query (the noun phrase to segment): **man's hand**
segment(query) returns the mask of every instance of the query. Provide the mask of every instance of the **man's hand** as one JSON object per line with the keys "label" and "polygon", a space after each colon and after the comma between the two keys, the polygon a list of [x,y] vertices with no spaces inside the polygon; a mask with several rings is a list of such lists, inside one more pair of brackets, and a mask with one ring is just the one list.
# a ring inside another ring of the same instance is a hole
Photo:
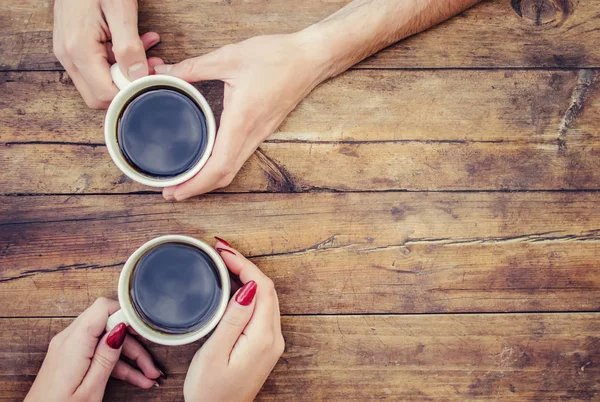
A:
{"label": "man's hand", "polygon": [[156,66],[156,72],[172,75],[190,82],[206,80],[220,80],[225,82],[224,107],[212,155],[201,171],[189,181],[178,186],[165,188],[162,195],[168,200],[181,200],[229,185],[242,166],[264,140],[274,132],[288,114],[323,78],[320,58],[312,53],[299,34],[255,37],[237,44],[227,46],[206,55],[182,61],[178,64]]}
{"label": "man's hand", "polygon": [[53,41],[54,53],[66,70],[88,106],[95,109],[106,109],[118,90],[112,81],[109,69],[111,64],[118,62],[123,73],[133,80],[153,72],[153,67],[164,62],[159,58],[146,58],[145,51],[158,43],[161,39],[156,32],[149,32],[141,36],[138,33],[137,0],[56,0],[54,10],[54,26]]}
{"label": "man's hand", "polygon": [[163,189],[163,197],[168,200],[181,200],[229,185],[244,163],[267,137],[274,132],[291,110],[319,83],[344,71],[349,67],[392,43],[428,28],[475,4],[480,0],[356,0],[324,20],[297,33],[286,35],[260,36],[233,45],[229,45],[209,54],[184,61],[178,64],[156,66],[156,72],[173,75],[190,82],[205,80],[221,80],[225,82],[224,108],[214,149],[207,163],[199,173],[187,182],[175,187]]}

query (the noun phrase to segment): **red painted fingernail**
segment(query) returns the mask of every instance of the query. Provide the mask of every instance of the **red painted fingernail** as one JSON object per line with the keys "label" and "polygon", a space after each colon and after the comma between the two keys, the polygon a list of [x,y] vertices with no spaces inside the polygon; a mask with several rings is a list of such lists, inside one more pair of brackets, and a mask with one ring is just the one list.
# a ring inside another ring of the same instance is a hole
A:
{"label": "red painted fingernail", "polygon": [[220,253],[222,252],[226,252],[229,253],[233,255],[236,255],[236,253],[231,250],[223,248],[218,247],[217,246],[216,251]]}
{"label": "red painted fingernail", "polygon": [[239,291],[235,299],[237,303],[243,306],[247,306],[252,303],[256,293],[257,285],[255,281],[251,280],[244,285]]}
{"label": "red painted fingernail", "polygon": [[225,240],[216,236],[214,236],[215,239],[220,242],[224,244],[228,247],[231,247],[231,245]]}
{"label": "red painted fingernail", "polygon": [[119,323],[112,329],[106,339],[107,345],[113,349],[119,349],[122,345],[125,339],[126,335],[126,329],[127,327],[125,323]]}

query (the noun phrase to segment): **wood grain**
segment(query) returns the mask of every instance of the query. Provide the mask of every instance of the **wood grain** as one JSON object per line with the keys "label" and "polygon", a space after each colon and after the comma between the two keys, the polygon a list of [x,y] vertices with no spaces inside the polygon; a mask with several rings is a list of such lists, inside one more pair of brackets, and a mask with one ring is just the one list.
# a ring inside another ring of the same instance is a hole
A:
{"label": "wood grain", "polygon": [[[522,70],[500,71],[466,70],[410,71],[354,70],[318,86],[291,114],[275,134],[270,137],[271,141],[347,142],[380,141],[488,141],[546,143],[555,144],[559,138],[566,144],[598,137],[600,121],[600,92],[598,88],[598,72],[591,70],[566,71]],[[42,141],[99,144],[104,142],[102,126],[105,113],[87,109],[66,73],[50,72],[8,73],[0,74],[0,85],[3,95],[0,100],[0,141],[5,143]],[[196,85],[208,100],[219,119],[222,108],[223,87],[221,83],[207,82]]]}
{"label": "wood grain", "polygon": [[179,204],[165,203],[153,195],[126,196],[0,197],[0,266],[0,300],[4,316],[42,316],[75,315],[98,296],[115,296],[118,276],[123,263],[135,249],[149,239],[168,233],[187,234],[212,243],[214,234],[226,238],[274,280],[280,293],[281,310],[286,314],[398,313],[596,310],[600,304],[600,284],[597,257],[600,223],[599,200],[595,193],[450,194],[374,193],[340,194],[317,193],[313,194],[210,195],[193,202]]}
{"label": "wood grain", "polygon": [[[593,400],[599,392],[600,357],[597,336],[600,326],[597,313],[581,314],[534,314],[403,316],[283,317],[282,325],[286,342],[286,351],[262,390],[258,400],[354,400],[377,399],[426,400],[545,400],[564,399]],[[4,399],[14,400],[23,398],[43,359],[50,338],[69,323],[69,319],[2,319],[0,323],[5,330],[0,333],[0,389]],[[182,400],[181,389],[187,366],[198,345],[168,348],[150,344],[150,349],[157,361],[164,366],[169,376],[158,389],[143,392],[125,384],[110,381],[106,401],[150,400]]]}
{"label": "wood grain", "polygon": [[[417,191],[502,190],[560,190],[565,189],[598,190],[600,181],[600,143],[589,141],[566,147],[562,144],[432,143],[408,142],[341,144],[305,143],[264,143],[242,168],[230,186],[219,191],[232,192],[300,192],[326,190],[331,191],[379,191],[400,190]],[[120,172],[112,162],[104,146],[93,146],[70,144],[8,144],[0,147],[0,187],[2,194],[69,194],[124,193],[156,190],[133,182]]]}
{"label": "wood grain", "polygon": [[[600,66],[600,51],[596,45],[600,39],[600,19],[596,18],[600,10],[600,4],[594,0],[558,1],[554,0],[520,1],[497,0],[484,2],[459,16],[429,31],[413,37],[387,49],[361,63],[359,67],[378,68],[505,67],[587,67]],[[169,63],[206,53],[219,47],[258,35],[295,32],[326,17],[346,4],[348,0],[308,0],[291,6],[287,0],[232,1],[188,0],[162,2],[143,0],[140,4],[140,32],[154,30],[161,34],[162,42],[149,54],[164,57]],[[61,68],[52,53],[52,1],[23,0],[19,2],[5,1],[0,6],[0,70],[37,70]]]}

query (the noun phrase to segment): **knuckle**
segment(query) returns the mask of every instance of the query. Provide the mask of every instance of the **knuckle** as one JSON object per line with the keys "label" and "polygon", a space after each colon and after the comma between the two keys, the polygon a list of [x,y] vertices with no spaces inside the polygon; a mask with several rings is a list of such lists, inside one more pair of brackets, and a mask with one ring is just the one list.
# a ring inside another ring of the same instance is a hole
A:
{"label": "knuckle", "polygon": [[261,283],[261,287],[267,292],[270,294],[274,294],[275,292],[275,285],[272,279],[268,278],[265,278]]}
{"label": "knuckle", "polygon": [[247,319],[246,321],[244,318],[237,314],[229,314],[225,316],[224,316],[222,320],[225,323],[229,325],[237,328],[244,327],[246,323]]}
{"label": "knuckle", "polygon": [[235,176],[236,175],[230,174],[228,174],[224,176],[219,180],[219,187],[226,187],[230,185],[232,183]]}
{"label": "knuckle", "polygon": [[108,305],[110,301],[108,298],[104,297],[99,297],[94,301],[94,305],[102,307],[107,306],[109,306]]}
{"label": "knuckle", "polygon": [[239,53],[240,55],[239,49],[236,44],[229,44],[220,48],[217,52],[217,57],[218,55],[217,61],[222,65],[228,66],[231,68],[235,69],[239,67]]}
{"label": "knuckle", "polygon": [[57,59],[62,62],[64,60],[65,56],[65,50],[61,44],[60,46],[57,42],[53,43],[53,52]]}
{"label": "knuckle", "polygon": [[196,67],[195,60],[193,59],[188,59],[181,61],[178,66],[179,69],[182,76],[193,76],[195,72]]}
{"label": "knuckle", "polygon": [[70,39],[65,41],[65,42],[61,47],[60,45],[63,55],[72,57],[78,53],[79,49],[79,44],[77,40],[73,39]]}
{"label": "knuckle", "polygon": [[280,333],[280,335],[276,337],[275,345],[274,346],[276,355],[279,356],[280,356],[284,353],[285,349],[285,341],[282,335]]}
{"label": "knuckle", "polygon": [[96,95],[97,99],[98,102],[102,104],[112,101],[113,97],[113,96],[112,92],[104,90],[99,90]]}
{"label": "knuckle", "polygon": [[113,366],[113,362],[108,358],[100,353],[96,353],[93,358],[93,359],[99,366],[108,371],[112,371]]}
{"label": "knuckle", "polygon": [[62,332],[60,333],[55,335],[50,341],[49,345],[49,349],[51,349],[53,350],[57,348],[62,344],[63,340],[63,336]]}
{"label": "knuckle", "polygon": [[232,165],[232,163],[228,160],[224,160],[220,165],[218,169],[218,173],[221,178],[221,182],[225,182],[229,181],[230,184],[233,179],[234,175],[234,171]]}
{"label": "knuckle", "polygon": [[268,333],[264,333],[261,339],[260,347],[263,351],[267,351],[273,348],[273,346],[275,342],[275,338],[273,334],[266,332]]}
{"label": "knuckle", "polygon": [[98,110],[103,109],[104,103],[99,100],[96,99],[92,100],[86,100],[85,102],[89,109]]}
{"label": "knuckle", "polygon": [[113,51],[116,58],[123,58],[130,54],[135,54],[145,51],[141,40],[133,40],[135,41],[130,41],[122,43],[113,44]]}

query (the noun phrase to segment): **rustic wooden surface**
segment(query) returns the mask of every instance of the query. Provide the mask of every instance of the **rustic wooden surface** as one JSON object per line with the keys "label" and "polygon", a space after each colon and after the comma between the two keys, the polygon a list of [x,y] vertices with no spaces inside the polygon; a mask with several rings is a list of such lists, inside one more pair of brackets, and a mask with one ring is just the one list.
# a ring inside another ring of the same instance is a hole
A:
{"label": "rustic wooden surface", "polygon": [[[0,3],[0,344],[0,400],[22,400],[41,363],[49,340],[98,296],[115,297],[118,274],[127,256],[146,240],[167,233],[181,233],[210,241],[215,234],[227,239],[272,277],[279,292],[287,350],[259,396],[260,400],[598,400],[600,390],[600,274],[598,263],[600,232],[600,2],[593,0],[488,0],[436,28],[390,47],[315,90],[246,164],[230,188],[182,204],[165,203],[156,190],[133,184],[114,167],[103,144],[103,113],[86,109],[69,78],[51,54],[52,0],[8,0]],[[293,32],[335,11],[348,0],[270,0],[242,1],[184,0],[163,2],[140,0],[141,26],[161,33],[164,41],[151,52],[172,62],[259,34]],[[147,345],[170,376],[159,389],[140,391],[119,382],[110,382],[107,401],[179,400],[187,365],[198,344],[175,348]],[[219,116],[222,108],[222,83],[197,84]]]}
{"label": "rustic wooden surface", "polygon": [[[287,340],[286,351],[262,390],[260,401],[273,399],[313,401],[318,399],[341,400],[393,399],[410,400],[460,400],[511,399],[544,400],[556,399],[591,400],[596,395],[600,358],[598,350],[600,325],[595,314],[509,314],[382,316],[334,316],[284,317],[282,324]],[[71,320],[43,318],[27,319],[0,319],[4,331],[0,335],[0,375],[11,380],[0,383],[0,396],[17,400],[25,393],[43,358],[49,339]],[[117,401],[169,401],[181,399],[181,390],[188,362],[195,352],[195,345],[173,348],[148,345],[156,359],[169,367],[168,378],[160,388],[146,391],[115,383],[108,390],[107,399]]]}

